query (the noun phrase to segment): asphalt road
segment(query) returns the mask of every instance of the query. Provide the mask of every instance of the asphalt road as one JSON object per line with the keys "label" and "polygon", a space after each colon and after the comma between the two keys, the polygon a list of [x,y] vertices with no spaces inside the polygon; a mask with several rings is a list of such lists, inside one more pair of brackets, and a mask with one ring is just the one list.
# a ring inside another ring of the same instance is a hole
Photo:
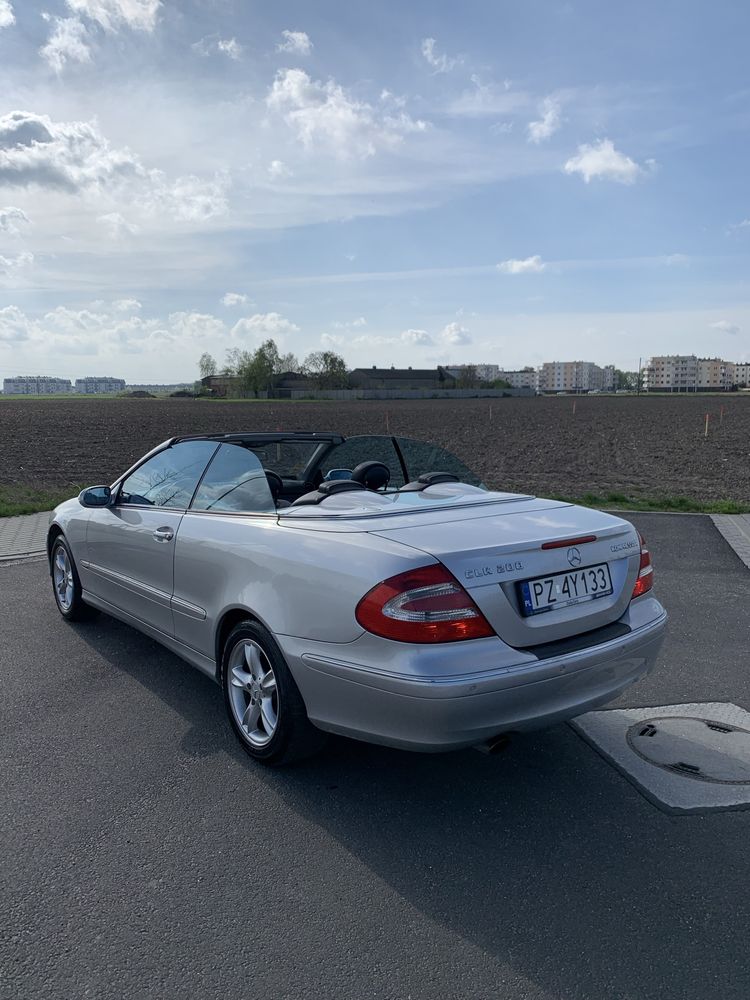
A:
{"label": "asphalt road", "polygon": [[[515,740],[510,749],[493,758],[469,751],[440,756],[413,755],[336,739],[318,759],[293,769],[271,772],[254,765],[237,746],[224,717],[219,688],[149,640],[103,615],[92,625],[68,626],[54,609],[44,563],[0,567],[0,653],[2,664],[0,771],[0,995],[4,999],[161,997],[322,998],[522,998],[731,1000],[750,997],[749,812],[670,817],[653,806],[566,725]],[[618,702],[627,706],[728,699],[750,708],[749,630],[750,575],[705,517],[634,516],[655,554],[658,592],[673,616],[660,669]]]}

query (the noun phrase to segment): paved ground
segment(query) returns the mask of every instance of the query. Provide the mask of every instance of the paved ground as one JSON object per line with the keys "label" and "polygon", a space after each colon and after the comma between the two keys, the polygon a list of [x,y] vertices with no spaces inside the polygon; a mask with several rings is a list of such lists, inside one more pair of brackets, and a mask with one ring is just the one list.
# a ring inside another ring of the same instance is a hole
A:
{"label": "paved ground", "polygon": [[748,568],[750,568],[750,515],[712,515],[712,522]]}
{"label": "paved ground", "polygon": [[37,514],[0,518],[0,561],[16,559],[44,551],[51,513],[45,512]]}
{"label": "paved ground", "polygon": [[[43,562],[0,567],[3,695],[0,701],[0,899],[0,996],[21,1000],[195,996],[258,998],[488,998],[504,1000],[707,1000],[745,1000],[750,994],[749,812],[676,817],[658,811],[566,725],[515,741],[506,753],[491,758],[471,751],[440,756],[412,755],[338,740],[315,762],[277,773],[258,768],[234,745],[217,687],[150,641],[106,617],[86,626],[68,626],[56,615]],[[747,668],[750,575],[706,517],[634,515],[655,554],[658,590],[673,618],[660,670],[618,702],[624,706],[729,699],[750,709],[750,672]]]}

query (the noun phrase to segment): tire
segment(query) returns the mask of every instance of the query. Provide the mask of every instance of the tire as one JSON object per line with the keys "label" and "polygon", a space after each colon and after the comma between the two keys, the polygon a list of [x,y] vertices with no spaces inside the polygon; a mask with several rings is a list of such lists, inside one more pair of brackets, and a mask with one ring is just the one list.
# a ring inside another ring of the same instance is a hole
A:
{"label": "tire", "polygon": [[73,557],[65,536],[61,534],[56,537],[52,546],[50,558],[50,569],[55,601],[59,612],[67,621],[77,621],[90,620],[98,615],[98,610],[85,603],[82,597],[82,589]]}
{"label": "tire", "polygon": [[279,766],[301,760],[318,752],[326,742],[326,736],[309,722],[303,700],[280,650],[271,633],[256,621],[246,620],[234,628],[227,639],[222,656],[221,679],[227,713],[231,724],[243,748],[253,759],[270,766]]}

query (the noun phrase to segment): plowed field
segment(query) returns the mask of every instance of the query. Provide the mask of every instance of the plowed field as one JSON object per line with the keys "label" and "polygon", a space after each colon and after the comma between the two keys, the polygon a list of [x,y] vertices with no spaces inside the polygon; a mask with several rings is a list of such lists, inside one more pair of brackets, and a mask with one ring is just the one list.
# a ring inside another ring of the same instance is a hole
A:
{"label": "plowed field", "polygon": [[[283,403],[264,402],[226,403],[176,399],[4,400],[0,402],[0,488],[23,487],[50,490],[111,481],[149,448],[172,435],[244,430],[323,430],[354,434],[397,434],[435,442],[456,453],[493,488],[572,496],[619,493],[635,497],[683,496],[698,501],[728,499],[750,503],[750,397],[621,397],[564,397],[485,400],[452,400]],[[710,413],[708,438],[704,434],[706,411]]]}

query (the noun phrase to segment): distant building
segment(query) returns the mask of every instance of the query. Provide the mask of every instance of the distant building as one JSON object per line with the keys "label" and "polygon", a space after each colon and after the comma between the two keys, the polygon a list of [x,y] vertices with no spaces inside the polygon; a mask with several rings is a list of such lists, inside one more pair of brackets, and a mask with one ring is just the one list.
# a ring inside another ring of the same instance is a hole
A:
{"label": "distant building", "polygon": [[439,366],[435,369],[414,369],[378,368],[374,366],[370,368],[357,368],[349,373],[349,387],[368,389],[451,389],[456,387],[457,379],[446,368]]}
{"label": "distant building", "polygon": [[671,355],[650,357],[644,372],[644,387],[647,391],[660,392],[730,391],[738,381],[737,369],[744,367],[718,358],[699,358],[695,355]]}
{"label": "distant building", "polygon": [[496,377],[505,381],[513,388],[522,389],[532,389],[536,392],[539,388],[539,372],[533,368],[529,367],[519,370],[506,370],[500,369]]}
{"label": "distant building", "polygon": [[496,364],[464,364],[460,365],[449,365],[445,366],[445,370],[458,380],[461,380],[462,376],[468,369],[472,370],[475,375],[477,380],[487,382],[493,382],[499,377],[500,367]]}
{"label": "distant building", "polygon": [[75,392],[82,394],[92,394],[115,393],[125,390],[126,383],[124,379],[116,378],[105,376],[97,377],[90,376],[81,378],[75,380]]}
{"label": "distant building", "polygon": [[71,380],[48,376],[19,376],[12,378],[3,378],[3,393],[10,395],[60,395],[69,394],[72,390]]}
{"label": "distant building", "polygon": [[734,383],[737,388],[750,388],[750,362],[744,362],[734,364]]}
{"label": "distant building", "polygon": [[613,364],[601,367],[592,362],[578,361],[569,362],[547,362],[542,365],[539,374],[539,388],[546,392],[559,392],[582,393],[592,391],[612,391],[615,387],[615,370]]}
{"label": "distant building", "polygon": [[129,384],[122,386],[126,391],[146,391],[155,394],[167,394],[175,391],[193,388],[193,383],[161,384]]}

